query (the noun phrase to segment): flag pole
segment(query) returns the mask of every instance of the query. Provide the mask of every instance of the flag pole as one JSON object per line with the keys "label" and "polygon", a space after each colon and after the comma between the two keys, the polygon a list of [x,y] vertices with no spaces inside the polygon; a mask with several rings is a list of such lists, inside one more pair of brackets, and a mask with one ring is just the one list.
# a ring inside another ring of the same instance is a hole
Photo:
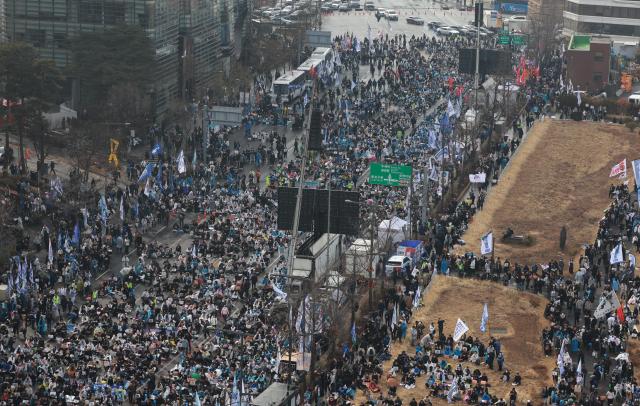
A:
{"label": "flag pole", "polygon": [[[491,249],[491,259],[492,263],[494,262],[495,244],[494,240],[496,239],[494,238],[492,238],[491,241],[492,244]],[[491,230],[488,232],[492,234],[492,230]]]}

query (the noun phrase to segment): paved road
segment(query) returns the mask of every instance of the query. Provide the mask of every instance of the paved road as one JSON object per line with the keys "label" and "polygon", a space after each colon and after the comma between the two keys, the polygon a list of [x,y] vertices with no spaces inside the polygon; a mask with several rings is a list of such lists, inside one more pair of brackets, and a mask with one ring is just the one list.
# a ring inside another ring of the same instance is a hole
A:
{"label": "paved road", "polygon": [[[372,38],[379,34],[392,36],[397,34],[420,35],[426,34],[430,36],[436,35],[434,31],[428,28],[426,24],[424,26],[410,25],[406,23],[406,16],[418,16],[423,18],[426,22],[435,21],[450,25],[466,25],[473,19],[474,12],[457,11],[455,2],[448,2],[442,3],[429,0],[372,0],[375,6],[398,11],[399,15],[399,21],[389,21],[382,19],[378,22],[373,11],[367,11],[335,12],[322,18],[322,30],[331,31],[333,36],[341,35],[348,32],[362,38],[367,36],[368,27],[371,27]],[[441,10],[441,4],[448,4],[452,10]]]}

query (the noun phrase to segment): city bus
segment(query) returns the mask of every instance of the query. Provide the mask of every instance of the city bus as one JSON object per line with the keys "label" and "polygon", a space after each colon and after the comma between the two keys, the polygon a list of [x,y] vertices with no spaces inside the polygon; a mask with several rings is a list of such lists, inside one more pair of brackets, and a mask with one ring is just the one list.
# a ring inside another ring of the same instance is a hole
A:
{"label": "city bus", "polygon": [[273,93],[276,97],[279,96],[282,102],[290,102],[302,96],[304,92],[307,78],[307,72],[299,70],[294,70],[283,75],[273,82]]}
{"label": "city bus", "polygon": [[309,59],[317,59],[322,60],[326,63],[329,64],[333,59],[333,52],[332,48],[326,47],[317,47],[313,52],[310,57]]}
{"label": "city bus", "polygon": [[316,59],[310,58],[306,60],[297,68],[298,71],[302,71],[305,72],[305,79],[311,81],[312,79],[310,72],[313,68],[317,73],[320,66],[320,65],[324,63],[324,61],[320,59]]}

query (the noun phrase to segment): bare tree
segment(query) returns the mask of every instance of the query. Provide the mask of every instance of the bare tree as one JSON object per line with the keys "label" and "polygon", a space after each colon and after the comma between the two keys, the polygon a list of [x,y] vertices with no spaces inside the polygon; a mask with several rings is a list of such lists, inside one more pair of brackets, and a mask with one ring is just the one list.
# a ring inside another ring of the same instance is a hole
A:
{"label": "bare tree", "polygon": [[28,134],[33,143],[34,149],[36,153],[38,165],[37,166],[39,175],[41,174],[44,168],[46,159],[50,153],[51,145],[51,135],[49,132],[49,125],[45,118],[40,114],[36,114],[31,120],[30,126],[28,129]]}
{"label": "bare tree", "polygon": [[70,127],[72,141],[70,147],[71,151],[75,158],[75,166],[78,170],[83,172],[82,176],[86,182],[88,178],[90,169],[97,157],[101,154],[106,154],[107,145],[104,134],[104,129],[102,125],[96,123],[75,121]]}

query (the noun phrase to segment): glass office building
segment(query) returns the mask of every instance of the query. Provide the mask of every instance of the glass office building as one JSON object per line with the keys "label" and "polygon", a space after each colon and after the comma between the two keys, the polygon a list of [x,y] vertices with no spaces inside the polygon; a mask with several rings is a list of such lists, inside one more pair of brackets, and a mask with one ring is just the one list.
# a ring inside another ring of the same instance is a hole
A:
{"label": "glass office building", "polygon": [[36,47],[43,58],[52,59],[61,69],[71,63],[70,38],[83,33],[104,30],[121,24],[138,25],[144,28],[155,45],[157,68],[155,74],[155,88],[156,112],[161,113],[167,109],[172,99],[179,98],[188,99],[201,94],[214,73],[220,71],[221,45],[232,42],[233,20],[235,0],[0,0],[0,5],[4,4],[5,10],[1,15],[5,17],[7,40],[12,41],[25,41]]}

